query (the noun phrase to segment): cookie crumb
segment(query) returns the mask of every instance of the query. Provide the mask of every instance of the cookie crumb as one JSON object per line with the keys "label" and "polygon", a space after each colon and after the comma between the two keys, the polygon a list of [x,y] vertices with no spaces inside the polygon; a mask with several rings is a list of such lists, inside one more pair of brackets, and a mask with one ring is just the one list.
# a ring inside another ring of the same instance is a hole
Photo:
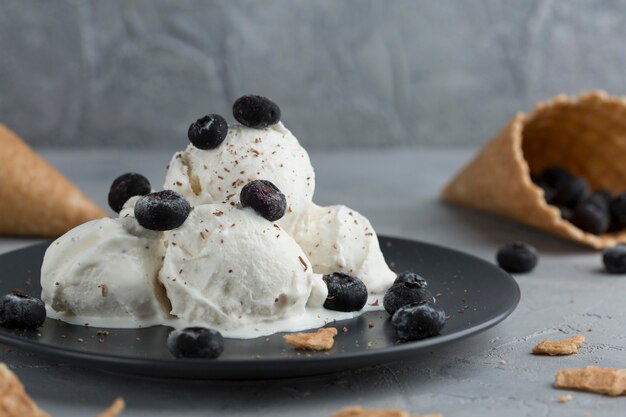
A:
{"label": "cookie crumb", "polygon": [[612,368],[601,368],[593,366],[588,366],[583,368],[575,368],[563,369],[557,372],[554,383],[555,387],[565,389],[572,389],[614,396],[618,396],[626,394],[626,369]]}
{"label": "cookie crumb", "polygon": [[[408,413],[399,409],[366,409],[360,406],[353,407],[344,408],[330,417],[411,417]],[[439,413],[435,413],[433,414],[424,414],[414,415],[413,417],[443,417],[443,414]]]}
{"label": "cookie crumb", "polygon": [[574,398],[570,395],[562,395],[564,396],[559,396],[557,400],[558,403],[566,403],[572,400]]}
{"label": "cookie crumb", "polygon": [[342,332],[347,333],[349,330],[345,325],[342,329]]}
{"label": "cookie crumb", "polygon": [[119,397],[115,399],[113,403],[108,409],[97,415],[97,417],[115,417],[119,415],[124,409],[125,407],[125,403],[123,399]]}
{"label": "cookie crumb", "polygon": [[337,329],[332,327],[328,328],[321,328],[316,331],[318,332],[310,333],[300,333],[287,335],[283,336],[285,341],[296,349],[303,350],[310,350],[317,351],[330,350],[334,344],[334,338],[337,334]]}
{"label": "cookie crumb", "polygon": [[579,348],[586,339],[583,335],[579,335],[560,341],[556,341],[544,340],[533,348],[532,352],[533,354],[554,356],[565,355],[569,355],[577,353]]}
{"label": "cookie crumb", "polygon": [[379,299],[377,299],[372,303],[368,305],[371,306],[375,307],[380,305],[379,303]]}

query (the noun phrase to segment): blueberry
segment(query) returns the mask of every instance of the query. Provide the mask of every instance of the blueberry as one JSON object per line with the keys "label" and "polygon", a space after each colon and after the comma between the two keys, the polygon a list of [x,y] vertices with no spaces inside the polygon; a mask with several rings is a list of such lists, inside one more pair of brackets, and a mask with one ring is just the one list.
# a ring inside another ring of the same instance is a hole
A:
{"label": "blueberry", "polygon": [[191,211],[191,207],[185,198],[176,191],[166,190],[149,194],[139,199],[135,206],[134,213],[138,223],[146,229],[162,231],[175,229],[183,224]]}
{"label": "blueberry", "polygon": [[217,114],[209,114],[199,119],[190,125],[188,131],[188,138],[190,141],[196,148],[204,150],[215,149],[223,142],[227,135],[228,129],[228,125],[225,119],[221,116]]}
{"label": "blueberry", "polygon": [[245,185],[240,192],[240,200],[243,207],[251,207],[263,217],[270,221],[276,221],[283,217],[285,213],[287,204],[285,195],[270,181],[262,180],[254,180]]}
{"label": "blueberry", "polygon": [[336,272],[322,277],[327,286],[328,290],[328,295],[324,305],[326,309],[345,312],[360,311],[366,304],[368,297],[368,291],[365,285],[359,278],[340,272]]}
{"label": "blueberry", "polygon": [[118,213],[122,210],[123,206],[131,197],[150,193],[151,189],[151,185],[147,178],[140,174],[136,173],[126,173],[116,178],[111,185],[108,197],[108,204],[114,211]]}
{"label": "blueberry", "polygon": [[280,108],[272,101],[268,98],[256,95],[244,95],[235,101],[233,108],[233,114],[236,120],[245,126],[252,128],[264,128],[275,124],[280,121],[281,113]]}
{"label": "blueberry", "polygon": [[421,276],[413,272],[407,271],[398,275],[394,282],[394,284],[402,283],[406,282],[407,283],[411,283],[416,285],[420,288],[426,288],[428,285],[427,281]]}
{"label": "blueberry", "polygon": [[168,348],[172,355],[178,358],[206,358],[213,359],[219,357],[222,353],[224,349],[224,339],[220,332],[211,329],[200,327],[188,327],[181,330],[172,331],[168,336],[167,341]]}
{"label": "blueberry", "polygon": [[573,224],[583,231],[598,235],[605,233],[608,229],[610,224],[610,219],[608,209],[605,207],[599,206],[592,202],[585,201],[579,204],[574,211],[571,221]]}
{"label": "blueberry", "polygon": [[568,181],[561,181],[557,187],[552,203],[556,205],[560,205],[572,208],[575,208],[582,199],[588,196],[590,192],[589,185],[585,179],[576,177]]}
{"label": "blueberry", "polygon": [[613,196],[611,192],[605,189],[599,189],[594,192],[593,195],[603,199],[609,207],[611,202],[613,198]]}
{"label": "blueberry", "polygon": [[556,193],[556,189],[550,186],[546,181],[541,178],[537,178],[539,179],[534,180],[535,184],[543,190],[544,196],[545,201],[549,204],[551,204],[553,200]]}
{"label": "blueberry", "polygon": [[568,170],[562,167],[558,166],[550,166],[542,171],[539,177],[551,188],[556,188],[563,182],[571,180],[572,176]]}
{"label": "blueberry", "polygon": [[419,302],[435,303],[435,299],[428,289],[422,287],[418,284],[407,282],[401,282],[392,285],[387,291],[383,299],[383,305],[386,311],[392,316],[399,308],[408,304]]}
{"label": "blueberry", "polygon": [[538,260],[538,256],[535,248],[527,244],[519,242],[515,242],[504,246],[499,249],[496,257],[498,265],[507,272],[516,273],[523,273],[531,271],[537,264]]}
{"label": "blueberry", "polygon": [[15,292],[4,295],[0,300],[0,323],[3,327],[22,330],[35,330],[43,324],[46,318],[46,311],[45,304],[40,299],[18,292]]}
{"label": "blueberry", "polygon": [[445,314],[444,310],[437,306],[428,303],[420,302],[406,305],[398,309],[394,314],[391,321],[396,330],[398,338],[404,341],[409,341],[423,339],[439,334],[445,324]]}
{"label": "blueberry", "polygon": [[606,271],[610,273],[621,274],[626,274],[626,245],[622,244],[619,244],[605,250],[603,254],[603,261]]}
{"label": "blueberry", "polygon": [[557,206],[560,212],[561,218],[567,221],[571,221],[571,220],[573,216],[573,211],[571,208],[562,206]]}
{"label": "blueberry", "polygon": [[626,193],[621,193],[613,198],[610,205],[610,210],[614,221],[619,228],[623,228],[626,227]]}

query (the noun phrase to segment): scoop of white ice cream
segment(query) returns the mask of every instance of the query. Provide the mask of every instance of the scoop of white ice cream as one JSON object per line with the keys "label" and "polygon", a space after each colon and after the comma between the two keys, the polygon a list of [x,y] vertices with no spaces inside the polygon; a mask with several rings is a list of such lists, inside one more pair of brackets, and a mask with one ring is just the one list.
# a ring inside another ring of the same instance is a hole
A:
{"label": "scoop of white ice cream", "polygon": [[177,191],[187,198],[192,206],[221,202],[234,203],[238,202],[241,188],[250,181],[258,179],[268,180],[275,184],[286,196],[288,207],[286,214],[278,223],[290,233],[294,233],[306,217],[306,212],[312,201],[315,184],[315,175],[307,153],[292,134],[281,122],[266,129],[254,129],[239,125],[229,126],[227,137],[218,148],[210,150],[201,150],[190,144],[185,151],[175,153],[168,167],[164,188]]}
{"label": "scoop of white ice cream", "polygon": [[323,305],[327,295],[327,289],[320,274],[315,274],[306,256],[292,238],[278,225],[266,220],[249,208],[241,208],[222,203],[196,206],[184,224],[178,229],[169,233],[164,263],[159,278],[165,287],[172,307],[171,313],[189,324],[201,325],[217,329],[229,336],[240,337],[253,337],[260,334],[268,334],[291,328],[284,321],[297,321],[304,316],[306,306],[314,308]]}
{"label": "scoop of white ice cream", "polygon": [[323,274],[328,274],[334,272],[342,272],[359,277],[366,285],[370,293],[382,293],[390,287],[397,276],[388,266],[380,249],[376,233],[367,218],[347,207],[342,205],[326,207],[312,205],[309,212],[308,229],[305,233],[299,234],[297,240],[312,264],[315,272]]}
{"label": "scoop of white ice cream", "polygon": [[144,229],[136,221],[132,213],[132,205],[128,203],[118,219],[106,218],[90,221],[71,230],[51,244],[45,254],[41,273],[42,299],[46,304],[51,317],[77,324],[86,324],[110,327],[138,327],[159,324],[167,320],[168,303],[164,296],[164,291],[157,279],[164,248],[160,233]]}

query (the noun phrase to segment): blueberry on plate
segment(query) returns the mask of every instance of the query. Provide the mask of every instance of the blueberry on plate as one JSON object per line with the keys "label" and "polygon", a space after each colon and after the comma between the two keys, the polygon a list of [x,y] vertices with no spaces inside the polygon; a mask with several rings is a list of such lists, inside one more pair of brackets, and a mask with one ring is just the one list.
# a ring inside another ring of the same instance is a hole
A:
{"label": "blueberry on plate", "polygon": [[427,281],[421,276],[413,272],[407,271],[398,275],[396,279],[394,280],[394,284],[403,283],[410,283],[415,285],[420,288],[426,288],[428,285]]}
{"label": "blueberry on plate", "polygon": [[588,183],[584,178],[575,177],[568,181],[561,181],[556,188],[556,192],[552,201],[553,204],[569,207],[573,208],[577,206],[579,202],[590,194],[590,188]]}
{"label": "blueberry on plate", "polygon": [[188,138],[194,147],[205,150],[215,149],[223,142],[227,135],[228,131],[228,125],[225,119],[218,114],[209,114],[197,120],[189,126],[188,133]]}
{"label": "blueberry on plate", "polygon": [[603,261],[606,271],[610,273],[619,274],[626,274],[626,245],[622,244],[619,244],[607,249],[603,253]]}
{"label": "blueberry on plate", "polygon": [[529,272],[534,269],[538,261],[538,255],[535,248],[527,244],[519,242],[508,244],[500,248],[497,253],[496,258],[498,265],[507,272],[516,273],[522,273]]}
{"label": "blueberry on plate", "polygon": [[568,181],[572,179],[572,175],[568,170],[564,168],[559,166],[554,165],[544,169],[540,174],[539,178],[544,181],[548,186],[552,188],[556,188],[563,182]]}
{"label": "blueberry on plate", "polygon": [[218,358],[222,353],[224,349],[224,339],[220,332],[211,329],[200,327],[189,327],[182,329],[173,331],[168,335],[167,342],[168,349],[174,357],[181,358],[207,358],[211,359]]}
{"label": "blueberry on plate", "polygon": [[23,330],[35,330],[43,324],[46,318],[46,310],[45,305],[42,300],[19,292],[15,292],[4,295],[0,300],[0,325],[7,328]]}
{"label": "blueberry on plate", "polygon": [[131,197],[149,194],[151,190],[151,185],[148,179],[142,175],[137,173],[126,173],[116,178],[111,185],[108,197],[108,204],[114,211],[118,213],[122,210],[123,206]]}
{"label": "blueberry on plate", "polygon": [[330,310],[345,312],[359,311],[364,307],[367,302],[368,296],[368,291],[365,285],[359,278],[340,272],[335,272],[322,277],[327,286],[328,290],[328,295],[323,307]]}
{"label": "blueberry on plate", "polygon": [[598,235],[605,233],[609,228],[611,220],[608,208],[604,206],[599,202],[591,202],[587,200],[580,203],[573,212],[571,223],[573,224],[583,231]]}
{"label": "blueberry on plate", "polygon": [[254,180],[245,185],[240,192],[240,200],[243,207],[251,207],[260,215],[270,221],[274,221],[278,220],[284,216],[286,209],[287,203],[285,195],[270,181],[262,180]]}
{"label": "blueberry on plate", "polygon": [[401,282],[392,285],[385,294],[383,300],[383,305],[386,311],[392,316],[399,308],[409,304],[418,302],[435,303],[435,299],[428,289],[422,287],[418,284],[407,282]]}
{"label": "blueberry on plate", "polygon": [[174,191],[168,190],[164,190],[146,195],[139,199],[136,204],[134,210],[135,217],[140,225],[147,229],[161,231],[175,229],[183,224],[191,211],[191,207],[185,198],[180,194]]}
{"label": "blueberry on plate", "polygon": [[423,302],[419,302],[406,305],[398,309],[392,317],[391,321],[396,330],[396,334],[400,340],[407,341],[418,340],[434,336],[440,333],[445,324],[445,311],[438,306]]}
{"label": "blueberry on plate", "polygon": [[275,124],[280,121],[281,113],[280,109],[276,103],[265,97],[256,95],[244,95],[235,101],[233,108],[233,114],[236,120],[245,126],[252,128],[264,128]]}

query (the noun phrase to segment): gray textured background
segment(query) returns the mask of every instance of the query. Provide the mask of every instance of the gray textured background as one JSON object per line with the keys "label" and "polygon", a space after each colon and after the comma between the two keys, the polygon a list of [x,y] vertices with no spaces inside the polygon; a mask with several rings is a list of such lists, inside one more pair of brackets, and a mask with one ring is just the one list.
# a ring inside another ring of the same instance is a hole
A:
{"label": "gray textured background", "polygon": [[230,105],[242,93],[257,92],[271,97],[281,105],[285,122],[309,148],[435,144],[450,145],[481,144],[518,110],[528,110],[534,101],[562,92],[577,93],[584,89],[603,88],[619,96],[626,91],[626,2],[569,0],[388,1],[306,0],[223,1],[177,0],[138,1],[0,0],[0,121],[7,123],[34,145],[90,146],[95,145],[181,147],[189,122],[207,112],[220,112],[232,120]]}

